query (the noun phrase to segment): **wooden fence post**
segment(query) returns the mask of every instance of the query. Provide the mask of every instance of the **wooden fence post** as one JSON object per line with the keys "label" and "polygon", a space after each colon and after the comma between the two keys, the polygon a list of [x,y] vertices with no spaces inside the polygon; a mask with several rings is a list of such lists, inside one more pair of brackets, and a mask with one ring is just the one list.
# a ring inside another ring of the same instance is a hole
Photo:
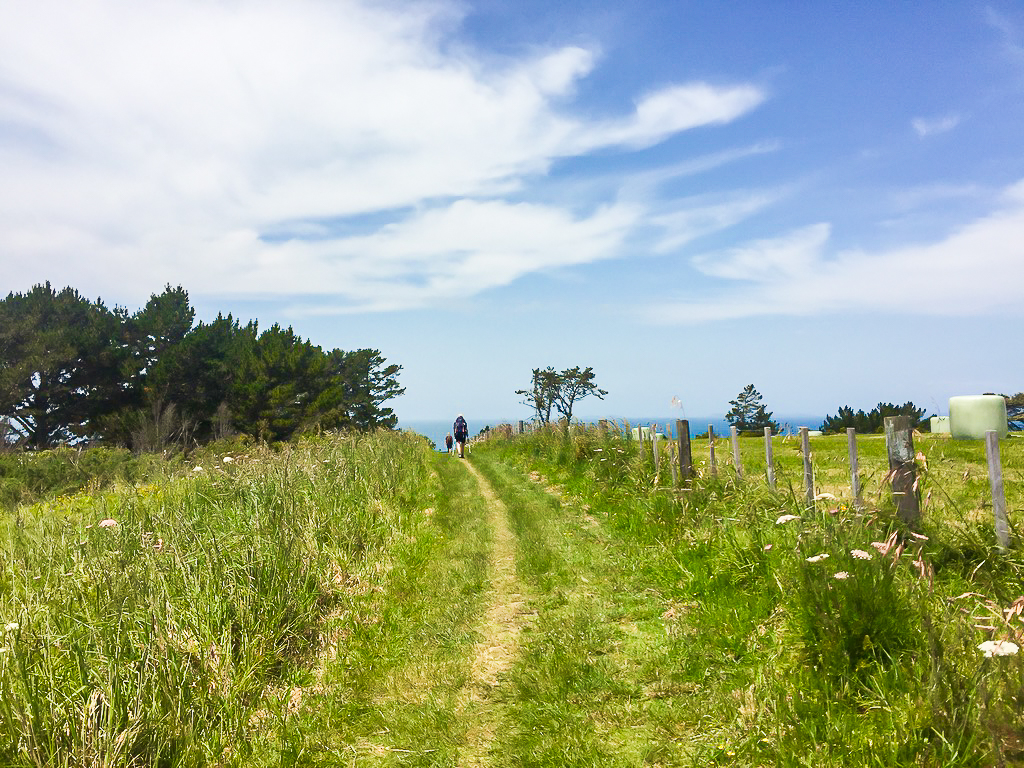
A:
{"label": "wooden fence post", "polygon": [[521,435],[525,433],[525,425],[523,420],[518,420],[517,434]]}
{"label": "wooden fence post", "polygon": [[679,467],[680,474],[684,482],[692,477],[693,473],[692,455],[688,420],[676,420],[676,425]]}
{"label": "wooden fence post", "polygon": [[710,455],[710,469],[712,477],[717,477],[717,466],[715,452],[715,437],[713,425],[708,424],[708,431]]}
{"label": "wooden fence post", "polygon": [[847,430],[849,459],[851,478],[851,485],[853,497],[853,504],[854,508],[859,510],[862,506],[860,497],[861,493],[858,464],[858,455],[856,437],[856,429],[850,426]]}
{"label": "wooden fence post", "polygon": [[885,417],[884,424],[890,472],[890,480],[898,515],[903,522],[909,525],[916,525],[920,518],[920,502],[917,485],[912,429],[908,416]]}
{"label": "wooden fence post", "polygon": [[602,436],[606,435],[608,431],[609,424],[607,419],[600,419],[598,422],[598,429]]}
{"label": "wooden fence post", "polygon": [[656,479],[660,473],[660,453],[658,445],[657,436],[656,425],[652,424],[650,428],[650,436],[652,449],[654,460],[654,466]]}
{"label": "wooden fence post", "polygon": [[735,426],[730,426],[730,433],[733,455],[733,462],[736,473],[739,477],[743,477],[743,472],[740,453],[739,443],[738,428]]}
{"label": "wooden fence post", "polygon": [[765,452],[766,457],[767,477],[768,483],[771,488],[776,488],[776,481],[773,462],[772,437],[772,431],[769,425],[764,428]]}
{"label": "wooden fence post", "polygon": [[995,529],[998,546],[1002,549],[1008,549],[1010,545],[1010,534],[999,450],[998,433],[993,430],[988,430],[985,437],[993,509],[995,522]]}
{"label": "wooden fence post", "polygon": [[801,448],[803,456],[803,473],[807,504],[814,505],[813,469],[810,452],[809,435],[809,428],[800,426]]}
{"label": "wooden fence post", "polygon": [[679,480],[677,472],[676,457],[676,450],[675,445],[670,443],[669,457],[670,461],[669,464],[671,469],[672,485],[673,489],[679,488]]}

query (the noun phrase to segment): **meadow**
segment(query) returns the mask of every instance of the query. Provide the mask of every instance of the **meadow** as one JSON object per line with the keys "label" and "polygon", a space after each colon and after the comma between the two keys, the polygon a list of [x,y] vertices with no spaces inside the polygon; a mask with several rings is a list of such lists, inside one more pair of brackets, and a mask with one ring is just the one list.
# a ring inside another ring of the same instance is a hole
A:
{"label": "meadow", "polygon": [[[422,766],[667,766],[1024,765],[1024,658],[1012,650],[1024,645],[1024,556],[995,547],[982,443],[917,435],[923,518],[913,531],[897,524],[887,489],[884,439],[861,438],[862,506],[850,498],[846,438],[812,437],[816,503],[805,502],[799,439],[776,439],[776,489],[766,484],[763,440],[742,439],[743,478],[731,470],[728,440],[718,442],[718,472],[711,476],[706,441],[692,441],[698,478],[673,484],[667,444],[656,476],[650,450],[618,432],[590,429],[493,438],[475,444],[466,463],[438,453],[416,435],[391,432],[327,434],[272,448],[245,442],[217,442],[188,457],[169,460],[110,451],[54,451],[0,456],[0,764],[16,766]],[[1008,439],[1001,446],[1011,524],[1021,516],[1024,441]],[[478,679],[480,653],[507,657],[490,681]],[[495,513],[507,517],[509,542],[498,541]],[[508,547],[512,570],[497,559]]]}

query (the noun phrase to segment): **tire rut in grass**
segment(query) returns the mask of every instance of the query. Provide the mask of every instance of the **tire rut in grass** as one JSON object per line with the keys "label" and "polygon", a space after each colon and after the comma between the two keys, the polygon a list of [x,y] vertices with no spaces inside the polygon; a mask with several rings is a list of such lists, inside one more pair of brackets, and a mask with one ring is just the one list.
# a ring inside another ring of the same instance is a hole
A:
{"label": "tire rut in grass", "polygon": [[490,582],[487,606],[479,627],[481,638],[474,648],[470,681],[464,689],[457,708],[458,715],[469,722],[466,732],[466,747],[460,754],[459,765],[465,768],[490,765],[489,749],[494,740],[501,715],[500,707],[492,695],[501,682],[502,674],[510,668],[518,653],[520,633],[528,618],[524,588],[517,576],[515,564],[516,544],[514,535],[509,527],[507,510],[483,476],[468,461],[465,466],[476,479],[481,493],[487,503],[489,521],[493,536],[490,557]]}

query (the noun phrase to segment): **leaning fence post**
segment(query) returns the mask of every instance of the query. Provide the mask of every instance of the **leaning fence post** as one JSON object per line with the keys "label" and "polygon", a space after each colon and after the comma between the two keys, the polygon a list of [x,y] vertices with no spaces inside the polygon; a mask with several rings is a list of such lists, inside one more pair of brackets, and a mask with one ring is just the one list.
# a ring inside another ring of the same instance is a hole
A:
{"label": "leaning fence post", "polygon": [[712,477],[717,477],[717,466],[715,452],[715,437],[713,425],[708,424],[708,432],[710,455],[710,469]]}
{"label": "leaning fence post", "polygon": [[736,472],[739,477],[743,477],[743,472],[740,454],[738,431],[737,426],[730,426],[730,435],[732,446],[734,467]]}
{"label": "leaning fence post", "polygon": [[999,449],[998,434],[995,430],[988,430],[985,437],[992,501],[995,523],[995,529],[998,546],[1002,549],[1008,549],[1010,545],[1010,533],[1008,521]]}
{"label": "leaning fence post", "polygon": [[860,498],[861,492],[858,464],[858,456],[856,438],[856,429],[848,426],[847,430],[849,459],[851,478],[851,483],[853,498],[853,505],[855,509],[861,509],[861,502]]}
{"label": "leaning fence post", "polygon": [[767,478],[769,486],[774,489],[776,486],[776,482],[773,462],[772,437],[772,430],[770,426],[765,426],[764,431],[765,449],[767,473]]}
{"label": "leaning fence post", "polygon": [[814,502],[813,471],[811,458],[809,438],[809,428],[800,426],[801,448],[803,456],[803,474],[807,503],[811,506]]}
{"label": "leaning fence post", "polygon": [[676,426],[678,450],[678,455],[680,475],[684,481],[691,478],[693,473],[691,445],[688,420],[676,420]]}
{"label": "leaning fence post", "polygon": [[885,417],[884,424],[889,464],[890,481],[898,515],[903,522],[909,525],[915,525],[920,520],[920,504],[917,484],[912,430],[908,416]]}

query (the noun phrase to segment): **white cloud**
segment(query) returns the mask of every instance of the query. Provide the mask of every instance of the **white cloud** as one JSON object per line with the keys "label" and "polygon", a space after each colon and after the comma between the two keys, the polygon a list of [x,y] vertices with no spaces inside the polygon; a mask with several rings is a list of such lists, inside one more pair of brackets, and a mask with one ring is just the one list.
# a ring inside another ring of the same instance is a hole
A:
{"label": "white cloud", "polygon": [[694,266],[705,275],[736,280],[746,280],[764,283],[778,282],[801,276],[818,260],[830,234],[830,225],[822,223],[803,228],[781,238],[757,241],[742,247],[718,253],[700,255],[693,259]]}
{"label": "white cloud", "polygon": [[733,195],[724,200],[699,197],[674,202],[672,212],[651,214],[647,222],[660,230],[658,239],[653,246],[654,253],[667,253],[677,250],[699,237],[728,228],[776,202],[782,194],[777,192],[750,192]]}
{"label": "white cloud", "polygon": [[704,125],[729,122],[757,107],[766,97],[760,89],[750,86],[717,88],[701,83],[666,88],[648,95],[638,102],[634,116],[585,129],[578,145],[583,151],[602,146],[619,144],[636,148],[646,147],[661,141],[674,133]]}
{"label": "white cloud", "polygon": [[961,121],[961,117],[955,113],[933,118],[916,118],[912,120],[912,126],[919,137],[924,138],[950,131],[957,127]]}
{"label": "white cloud", "polygon": [[[307,0],[215,3],[192,0],[96,0],[87,4],[59,0],[43,4],[0,4],[0,246],[6,285],[19,290],[44,279],[108,296],[114,274],[119,300],[140,299],[169,281],[196,291],[246,291],[268,295],[329,293],[360,304],[390,292],[392,305],[417,305],[443,297],[456,277],[479,290],[566,262],[565,249],[574,247],[573,264],[611,256],[640,212],[612,204],[586,217],[570,214],[574,201],[519,206],[495,199],[514,191],[524,200],[555,159],[607,148],[630,149],[649,146],[687,128],[728,122],[755,108],[766,96],[752,85],[674,84],[640,98],[633,115],[587,120],[571,112],[575,85],[597,65],[596,53],[571,45],[496,65],[450,42],[459,22],[459,5]],[[354,237],[339,236],[326,221],[401,210],[389,226]],[[282,231],[320,233],[322,239],[281,241],[260,236]],[[502,247],[478,233],[489,226],[508,235]]]}
{"label": "white cloud", "polygon": [[[460,200],[445,206],[424,210],[369,235],[316,242],[292,241],[276,249],[276,257],[265,262],[260,269],[226,289],[246,293],[259,290],[265,281],[274,281],[278,293],[341,296],[351,309],[370,310],[409,308],[470,296],[490,288],[505,285],[526,274],[603,259],[616,255],[624,237],[635,224],[639,212],[623,204],[605,207],[584,218],[574,218],[565,211],[546,206],[496,201]],[[257,253],[260,245],[251,238],[241,244]]]}
{"label": "white cloud", "polygon": [[828,253],[828,225],[805,228],[776,239],[756,241],[738,249],[700,255],[694,264],[706,274],[723,279],[714,297],[663,305],[646,313],[650,320],[662,323],[695,323],[718,319],[778,315],[811,315],[847,312],[877,312],[893,314],[974,315],[1000,312],[1021,313],[1018,286],[1024,276],[1024,180],[1004,190],[998,209],[961,227],[944,239],[871,252],[851,250]]}

